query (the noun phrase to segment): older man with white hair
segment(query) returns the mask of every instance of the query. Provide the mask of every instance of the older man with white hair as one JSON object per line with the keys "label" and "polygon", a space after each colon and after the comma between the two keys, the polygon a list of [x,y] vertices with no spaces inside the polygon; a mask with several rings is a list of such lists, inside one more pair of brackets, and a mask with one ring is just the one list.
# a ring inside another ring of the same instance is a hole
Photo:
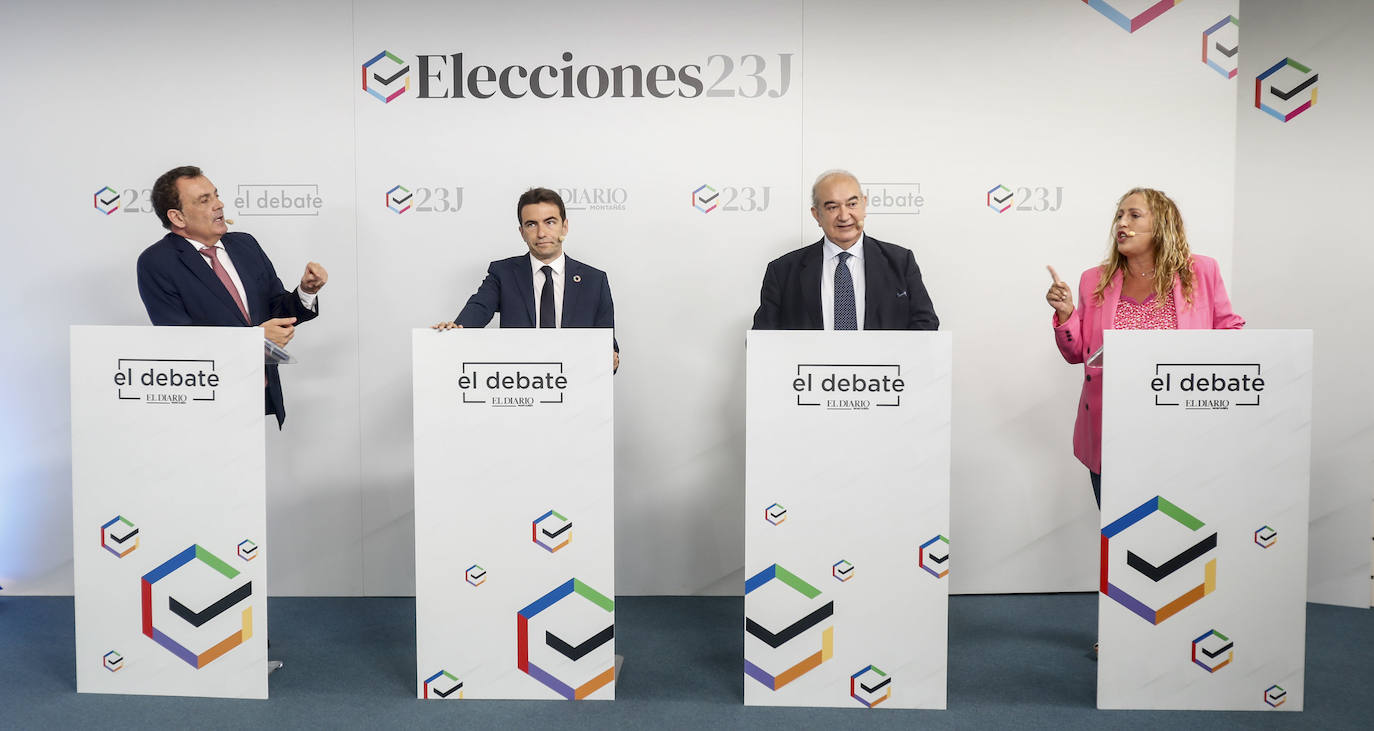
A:
{"label": "older man with white hair", "polygon": [[855,175],[845,170],[831,170],[821,174],[813,184],[811,213],[825,235],[821,240],[780,257],[768,264],[752,329],[759,330],[937,330],[939,322],[911,250],[867,236],[864,232],[867,199]]}

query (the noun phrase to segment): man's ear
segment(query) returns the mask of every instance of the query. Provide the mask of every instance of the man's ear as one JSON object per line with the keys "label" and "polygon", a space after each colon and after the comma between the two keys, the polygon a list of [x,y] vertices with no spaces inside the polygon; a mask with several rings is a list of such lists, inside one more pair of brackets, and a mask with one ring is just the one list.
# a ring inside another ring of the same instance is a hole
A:
{"label": "man's ear", "polygon": [[186,224],[186,219],[180,210],[176,209],[168,209],[167,214],[168,218],[173,228],[185,228]]}

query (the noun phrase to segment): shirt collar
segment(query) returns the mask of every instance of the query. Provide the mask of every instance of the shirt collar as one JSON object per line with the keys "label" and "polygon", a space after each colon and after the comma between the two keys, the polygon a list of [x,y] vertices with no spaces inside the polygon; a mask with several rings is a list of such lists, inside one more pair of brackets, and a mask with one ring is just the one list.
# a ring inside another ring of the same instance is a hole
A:
{"label": "shirt collar", "polygon": [[203,244],[185,237],[182,238],[192,245],[194,249],[198,252],[204,249],[213,249],[220,246],[221,241],[219,240],[212,244],[208,245]]}
{"label": "shirt collar", "polygon": [[[561,254],[556,259],[546,264],[551,267],[555,275],[562,276],[565,264],[565,256]],[[530,253],[529,258],[532,267],[532,271],[535,275],[539,275],[545,263],[539,260]]]}
{"label": "shirt collar", "polygon": [[837,257],[840,252],[847,251],[858,261],[863,261],[863,237],[847,250],[843,249],[833,242],[827,236],[823,238],[824,257],[827,261]]}

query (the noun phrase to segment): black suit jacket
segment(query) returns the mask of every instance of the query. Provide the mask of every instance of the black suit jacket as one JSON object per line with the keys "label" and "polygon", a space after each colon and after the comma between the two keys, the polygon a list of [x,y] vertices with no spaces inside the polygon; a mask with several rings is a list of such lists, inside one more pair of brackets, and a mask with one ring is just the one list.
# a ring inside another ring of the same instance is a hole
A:
{"label": "black suit jacket", "polygon": [[[939,323],[912,252],[904,247],[880,241],[865,235],[862,242],[865,280],[864,330],[936,330]],[[754,316],[753,330],[789,330],[824,329],[820,297],[824,239],[815,243],[793,251],[769,263],[765,273],[760,296],[760,304]]]}
{"label": "black suit jacket", "polygon": [[[296,291],[286,291],[272,264],[256,240],[247,233],[231,232],[224,235],[220,242],[233,264],[243,285],[251,322],[245,322],[237,305],[197,248],[182,236],[170,233],[144,250],[137,260],[137,280],[140,295],[153,325],[256,327],[270,318],[295,317],[298,325],[316,317],[318,313],[303,307]],[[276,416],[280,427],[284,423],[285,411],[278,366],[266,365],[265,411]]]}
{"label": "black suit jacket", "polygon": [[[490,263],[487,274],[476,293],[471,296],[453,322],[464,327],[485,327],[497,311],[501,313],[500,328],[532,328],[536,323],[532,269],[529,254],[524,254]],[[564,286],[561,324],[565,328],[614,328],[614,307],[606,273],[565,255]]]}

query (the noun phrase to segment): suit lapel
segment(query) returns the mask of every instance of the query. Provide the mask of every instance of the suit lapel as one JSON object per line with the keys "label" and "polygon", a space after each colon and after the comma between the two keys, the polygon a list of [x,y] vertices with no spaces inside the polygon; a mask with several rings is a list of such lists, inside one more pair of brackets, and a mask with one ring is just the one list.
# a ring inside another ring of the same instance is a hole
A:
{"label": "suit lapel", "polygon": [[1100,324],[1103,331],[1115,329],[1114,324],[1115,316],[1124,281],[1123,271],[1119,269],[1103,292],[1103,299],[1102,306],[1099,312]]}
{"label": "suit lapel", "polygon": [[1194,329],[1195,325],[1187,315],[1195,315],[1195,310],[1191,310],[1185,314],[1186,303],[1183,296],[1181,281],[1181,277],[1175,275],[1173,283],[1173,303],[1177,324],[1179,329]]}
{"label": "suit lapel", "polygon": [[862,238],[865,278],[865,315],[864,330],[882,329],[883,325],[881,314],[880,303],[888,301],[894,295],[888,274],[891,268],[881,249],[866,235]]}
{"label": "suit lapel", "polygon": [[234,266],[244,290],[245,299],[244,303],[253,322],[245,324],[251,324],[266,320],[265,313],[254,312],[254,304],[260,301],[256,287],[257,277],[251,276],[253,262],[249,261],[250,258],[238,244],[222,239],[220,243],[224,246],[227,254]]}
{"label": "suit lapel", "polygon": [[799,275],[801,292],[802,311],[808,319],[806,326],[811,329],[822,329],[824,324],[820,298],[821,277],[823,257],[823,238],[808,249],[802,257]]}
{"label": "suit lapel", "polygon": [[580,303],[582,289],[580,277],[583,266],[565,255],[563,314],[562,320],[565,326],[579,322],[574,316]]}
{"label": "suit lapel", "polygon": [[[222,303],[234,316],[238,321],[243,322],[242,315],[229,292],[214,273],[208,261],[204,255],[200,254],[198,248],[187,239],[173,234],[178,251],[183,264],[210,292],[212,296]],[[236,270],[239,264],[235,261]]]}
{"label": "suit lapel", "polygon": [[528,322],[532,328],[537,324],[535,305],[533,298],[533,278],[530,260],[528,256],[523,256],[516,259],[514,276],[517,287],[517,294],[524,303]]}

